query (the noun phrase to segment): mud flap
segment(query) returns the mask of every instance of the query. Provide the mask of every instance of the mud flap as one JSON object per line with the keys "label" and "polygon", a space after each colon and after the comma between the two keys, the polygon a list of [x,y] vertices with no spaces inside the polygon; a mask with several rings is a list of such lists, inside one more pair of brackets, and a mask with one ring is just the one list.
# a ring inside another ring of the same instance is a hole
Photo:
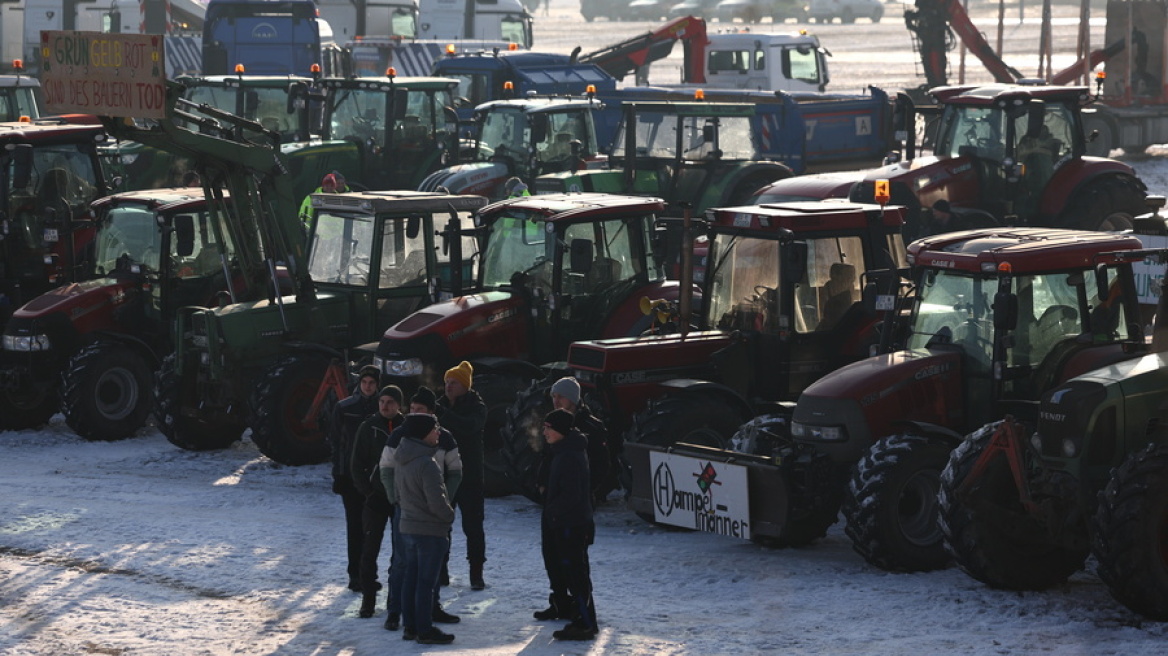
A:
{"label": "mud flap", "polygon": [[751,539],[779,537],[786,522],[789,505],[787,487],[779,466],[770,458],[693,445],[681,444],[670,447],[659,447],[639,443],[625,442],[624,457],[631,471],[631,486],[628,507],[645,520],[655,522],[658,512],[669,503],[669,497],[682,482],[677,480],[671,485],[651,469],[651,453],[656,452],[694,460],[694,471],[700,471],[708,464],[732,464],[746,468]]}

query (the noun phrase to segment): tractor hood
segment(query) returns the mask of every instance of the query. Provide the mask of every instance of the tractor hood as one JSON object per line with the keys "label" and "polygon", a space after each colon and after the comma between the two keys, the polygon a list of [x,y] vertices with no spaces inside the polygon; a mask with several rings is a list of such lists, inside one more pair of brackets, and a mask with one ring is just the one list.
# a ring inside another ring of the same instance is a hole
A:
{"label": "tractor hood", "polygon": [[852,462],[879,437],[894,433],[908,421],[960,426],[960,417],[951,417],[945,413],[962,412],[963,369],[961,353],[955,349],[924,350],[920,349],[880,355],[847,365],[825,376],[806,388],[799,398],[793,417],[795,422],[808,428],[804,433],[794,435],[801,441],[814,444],[840,461]]}
{"label": "tractor hood", "polygon": [[377,356],[384,361],[391,362],[419,359],[428,367],[435,366],[442,368],[463,359],[486,353],[500,357],[519,357],[528,350],[529,318],[523,297],[504,291],[492,291],[457,298],[429,306],[412,314],[385,331],[377,348]]}
{"label": "tractor hood", "polygon": [[87,316],[108,308],[112,309],[127,302],[137,292],[137,284],[130,280],[121,280],[108,277],[81,283],[74,283],[49,291],[28,302],[13,314],[13,318],[22,321],[32,321],[54,313],[63,313],[76,322]]}
{"label": "tractor hood", "polygon": [[476,162],[448,167],[437,171],[426,177],[419,186],[420,191],[437,191],[439,187],[443,187],[451,193],[463,195],[470,194],[481,195],[494,198],[499,196],[504,183],[510,176],[510,171],[504,162]]}

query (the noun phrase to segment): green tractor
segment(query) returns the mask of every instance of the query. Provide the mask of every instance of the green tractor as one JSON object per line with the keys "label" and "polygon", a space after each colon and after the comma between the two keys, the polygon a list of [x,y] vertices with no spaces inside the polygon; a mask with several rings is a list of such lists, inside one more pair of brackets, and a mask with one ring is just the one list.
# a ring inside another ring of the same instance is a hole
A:
{"label": "green tractor", "polygon": [[536,193],[601,192],[662,197],[669,206],[668,215],[681,216],[683,205],[690,205],[697,214],[710,208],[745,205],[758,190],[776,181],[793,175],[792,170],[780,162],[756,160],[758,138],[754,129],[756,105],[740,103],[673,102],[624,102],[622,122],[607,169],[572,170],[542,175],[535,182]]}

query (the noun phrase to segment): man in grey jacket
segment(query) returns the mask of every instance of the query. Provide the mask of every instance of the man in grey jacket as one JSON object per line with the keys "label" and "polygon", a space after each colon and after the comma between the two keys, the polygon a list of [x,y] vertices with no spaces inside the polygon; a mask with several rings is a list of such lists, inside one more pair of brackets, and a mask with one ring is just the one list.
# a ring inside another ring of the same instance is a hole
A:
{"label": "man in grey jacket", "polygon": [[442,469],[435,459],[439,437],[439,427],[435,416],[413,412],[407,416],[401,426],[403,438],[394,453],[394,484],[400,512],[400,543],[404,549],[402,562],[404,569],[401,598],[402,606],[403,639],[416,639],[419,644],[449,644],[455,637],[435,627],[432,620],[432,604],[443,559],[449,548],[449,534],[454,518],[454,511],[448,500]]}

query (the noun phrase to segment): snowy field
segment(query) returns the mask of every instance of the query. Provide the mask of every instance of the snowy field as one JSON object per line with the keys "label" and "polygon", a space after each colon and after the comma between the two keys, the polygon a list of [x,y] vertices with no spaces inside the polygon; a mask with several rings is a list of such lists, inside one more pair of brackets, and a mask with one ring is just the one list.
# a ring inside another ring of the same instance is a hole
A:
{"label": "snowy field", "polygon": [[[153,429],[119,443],[88,443],[69,433],[59,415],[44,431],[0,432],[0,656],[281,654],[290,656],[394,653],[507,654],[815,654],[1158,655],[1166,652],[1168,625],[1144,621],[1114,602],[1089,568],[1063,587],[1038,594],[989,590],[955,569],[915,575],[889,574],[868,566],[855,554],[837,524],[822,541],[803,549],[772,550],[722,537],[664,530],[643,523],[614,499],[600,509],[592,562],[601,634],[594,643],[556,644],[550,634],[562,624],[535,622],[530,614],[545,605],[547,590],[539,549],[539,509],[521,497],[487,500],[488,589],[474,593],[468,586],[461,533],[455,530],[451,586],[442,592],[447,609],[464,617],[451,646],[422,647],[382,629],[383,609],[372,619],[358,619],[359,596],[346,589],[341,502],[330,493],[328,466],[285,468],[265,459],[248,440],[226,451],[200,454],[177,450]],[[891,4],[884,23],[820,26],[816,31],[832,37],[834,79],[843,90],[874,82],[892,89],[913,73],[899,11]],[[537,27],[537,38],[566,50],[577,42],[598,46],[649,28],[650,24],[583,23],[572,0],[553,0],[551,20]],[[1145,156],[1118,155],[1136,167],[1152,193],[1168,194],[1168,150],[1153,147]],[[889,79],[867,74],[873,51],[896,54],[881,61],[901,66]]]}

